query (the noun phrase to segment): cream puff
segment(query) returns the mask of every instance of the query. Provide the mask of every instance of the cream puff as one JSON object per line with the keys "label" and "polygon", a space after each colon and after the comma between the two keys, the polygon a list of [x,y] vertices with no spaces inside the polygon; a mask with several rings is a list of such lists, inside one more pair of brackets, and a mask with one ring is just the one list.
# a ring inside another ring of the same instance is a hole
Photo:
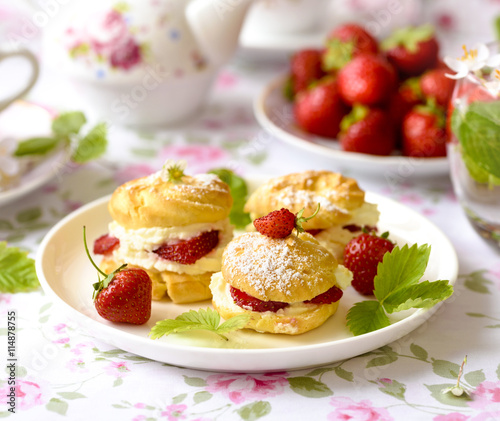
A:
{"label": "cream puff", "polygon": [[343,252],[346,245],[350,240],[361,233],[364,227],[374,228],[378,222],[379,212],[376,204],[365,202],[365,193],[360,188],[355,180],[334,172],[319,170],[311,170],[303,172],[290,174],[272,179],[255,190],[248,199],[244,211],[249,212],[252,220],[263,216],[276,209],[286,208],[295,213],[304,208],[303,216],[307,217],[315,212],[318,202],[320,206],[319,213],[313,218],[303,224],[303,228],[311,234],[341,262],[343,261]]}
{"label": "cream puff", "polygon": [[183,170],[174,164],[170,164],[162,170],[149,176],[127,182],[116,189],[109,202],[108,209],[113,220],[109,225],[109,233],[97,239],[94,245],[94,253],[103,255],[101,266],[104,271],[111,271],[124,263],[144,269],[153,281],[153,299],[158,300],[167,295],[174,303],[187,303],[209,299],[211,295],[209,285],[212,274],[220,270],[222,253],[224,248],[233,237],[233,228],[228,217],[233,203],[228,185],[212,174],[203,174],[192,176],[184,175]]}
{"label": "cream puff", "polygon": [[309,234],[305,233],[299,236],[292,234],[285,238],[271,238],[256,232],[241,234],[230,242],[223,253],[221,272],[214,274],[210,285],[213,306],[225,320],[240,314],[250,314],[250,319],[245,327],[261,332],[297,335],[311,330],[321,325],[337,311],[343,288],[349,286],[352,280],[352,273],[336,261],[335,257]]}

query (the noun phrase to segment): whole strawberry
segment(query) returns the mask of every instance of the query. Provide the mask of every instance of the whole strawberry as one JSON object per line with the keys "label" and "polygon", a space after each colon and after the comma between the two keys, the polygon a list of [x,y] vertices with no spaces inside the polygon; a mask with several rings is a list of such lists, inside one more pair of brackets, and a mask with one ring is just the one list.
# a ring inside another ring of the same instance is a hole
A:
{"label": "whole strawberry", "polygon": [[341,98],[348,104],[353,105],[357,103],[369,106],[385,105],[397,87],[397,79],[396,74],[393,68],[381,55],[366,54],[360,54],[339,71],[338,76],[338,90]]}
{"label": "whole strawberry", "polygon": [[436,67],[438,61],[439,49],[439,45],[435,37],[434,30],[431,25],[424,25],[417,27],[406,27],[393,32],[393,34],[382,42],[381,47],[386,54],[387,58],[394,66],[403,77],[414,76],[420,75],[426,70]]}
{"label": "whole strawberry", "polygon": [[297,214],[294,214],[284,207],[279,210],[275,210],[264,216],[254,220],[253,224],[257,231],[266,236],[272,238],[284,238],[290,235],[295,228],[299,232],[303,232],[302,223],[312,219],[319,212],[320,206],[319,203],[316,210],[311,216],[306,218],[302,216],[304,209],[300,210]]}
{"label": "whole strawberry", "polygon": [[455,80],[447,77],[446,75],[449,71],[442,69],[433,69],[424,73],[420,79],[420,87],[424,96],[429,99],[434,99],[436,103],[446,109],[454,91],[455,84]]}
{"label": "whole strawberry", "polygon": [[420,87],[420,78],[414,77],[406,80],[400,85],[398,89],[391,98],[388,109],[392,119],[397,129],[399,129],[405,115],[415,106],[423,103],[423,94]]}
{"label": "whole strawberry", "polygon": [[144,270],[136,268],[120,269],[107,277],[112,276],[111,282],[107,283],[105,281],[94,284],[95,292],[95,297],[94,304],[96,309],[100,316],[109,321],[114,322],[121,322],[140,325],[146,323],[149,319],[151,315],[152,283],[150,278]]}
{"label": "whole strawberry", "polygon": [[110,274],[104,273],[95,263],[92,259],[88,249],[86,240],[85,227],[84,228],[84,244],[87,255],[92,264],[103,278],[99,277],[99,281],[93,284],[94,290],[93,296],[95,308],[100,316],[109,321],[114,322],[120,322],[139,325],[147,322],[150,318],[151,314],[152,282],[149,276],[144,270],[136,268],[126,269],[127,263],[121,266]]}
{"label": "whole strawberry", "polygon": [[321,51],[313,49],[305,49],[297,52],[292,56],[290,63],[290,73],[292,85],[292,90],[294,95],[308,88],[312,83],[321,78],[324,74],[322,67],[322,55]]}
{"label": "whole strawberry", "polygon": [[300,92],[295,101],[293,109],[295,120],[302,129],[308,132],[322,137],[335,138],[339,131],[340,120],[349,112],[349,108],[342,100],[339,94],[337,82],[335,79],[330,77],[322,80],[316,85],[305,91]]}
{"label": "whole strawberry", "polygon": [[446,124],[444,110],[438,107],[426,105],[428,106],[415,106],[405,117],[402,124],[402,141],[403,155],[417,157],[442,157],[446,156],[446,144],[448,140],[448,135],[445,124]]}
{"label": "whole strawberry", "polygon": [[323,53],[322,60],[324,70],[330,72],[339,70],[355,57],[362,53],[378,54],[378,44],[375,38],[360,25],[353,23],[346,23],[334,29],[327,37],[326,48]]}
{"label": "whole strawberry", "polygon": [[394,243],[387,239],[388,233],[377,236],[373,234],[363,233],[350,241],[346,246],[344,252],[344,266],[350,270],[353,274],[353,278],[352,285],[356,291],[364,295],[369,295],[373,294],[374,288],[374,279],[377,273],[378,264],[382,261],[385,254],[392,251],[394,247]]}
{"label": "whole strawberry", "polygon": [[374,108],[370,109],[364,106],[356,105],[350,114],[343,119],[341,125],[341,131],[339,138],[342,149],[346,151],[362,153],[374,155],[388,155],[394,150],[396,141],[394,126],[389,114],[385,111]]}

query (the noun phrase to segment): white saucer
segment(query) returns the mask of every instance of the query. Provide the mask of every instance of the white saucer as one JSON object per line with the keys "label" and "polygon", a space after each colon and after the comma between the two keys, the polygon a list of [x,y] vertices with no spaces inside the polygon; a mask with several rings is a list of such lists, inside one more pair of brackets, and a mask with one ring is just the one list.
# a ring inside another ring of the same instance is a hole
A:
{"label": "white saucer", "polygon": [[378,156],[359,153],[342,151],[338,142],[334,139],[327,139],[312,135],[303,131],[296,125],[293,115],[293,105],[283,96],[283,87],[286,80],[283,76],[269,83],[256,98],[254,102],[254,113],[257,120],[264,129],[277,138],[299,149],[306,150],[328,160],[333,165],[338,165],[343,169],[354,170],[360,173],[366,173],[391,176],[395,174],[417,176],[442,175],[448,173],[449,169],[447,158],[412,158],[399,155],[383,156]]}

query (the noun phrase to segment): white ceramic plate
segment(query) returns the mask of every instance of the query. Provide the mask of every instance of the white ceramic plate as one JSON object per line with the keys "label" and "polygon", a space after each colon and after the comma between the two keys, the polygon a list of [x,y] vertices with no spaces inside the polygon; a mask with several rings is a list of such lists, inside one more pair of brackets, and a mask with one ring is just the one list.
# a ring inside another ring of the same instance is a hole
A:
{"label": "white ceramic plate", "polygon": [[4,205],[20,198],[42,186],[53,178],[56,174],[61,172],[64,166],[69,161],[69,155],[67,149],[61,149],[52,153],[35,164],[34,167],[24,174],[22,176],[17,184],[10,188],[0,192],[0,206]]}
{"label": "white ceramic plate", "polygon": [[[42,106],[22,100],[16,101],[0,114],[0,136],[3,138],[26,139],[34,137],[47,136],[51,136],[51,127],[53,116],[51,111]],[[4,205],[17,199],[35,190],[47,182],[60,172],[69,159],[69,153],[67,149],[62,148],[53,152],[30,163],[27,169],[22,175],[15,185],[4,190],[0,191],[0,206]]]}
{"label": "white ceramic plate", "polygon": [[360,173],[370,173],[389,177],[395,175],[403,176],[408,175],[434,175],[445,174],[449,171],[447,158],[412,158],[395,155],[387,156],[379,156],[342,151],[338,141],[319,137],[305,132],[296,125],[293,115],[292,104],[286,100],[283,94],[284,77],[281,77],[267,85],[254,101],[254,113],[259,124],[267,131],[279,139],[293,146],[313,153],[329,161],[332,165],[341,167],[343,172],[347,170],[354,170]]}
{"label": "white ceramic plate", "polygon": [[[107,210],[108,197],[104,197],[85,206],[69,215],[52,228],[40,246],[36,261],[37,273],[44,291],[66,310],[89,334],[114,346],[138,355],[170,364],[197,369],[238,372],[253,372],[289,370],[322,365],[356,356],[395,341],[418,327],[436,311],[439,305],[427,310],[420,309],[403,314],[389,327],[354,338],[346,327],[345,318],[348,309],[356,302],[365,299],[351,288],[346,290],[335,315],[319,328],[298,336],[263,334],[247,330],[232,333],[230,341],[226,341],[211,333],[196,331],[168,336],[154,341],[148,338],[148,333],[158,320],[172,318],[190,309],[206,308],[211,305],[209,301],[194,304],[176,305],[167,300],[153,303],[152,316],[147,324],[140,326],[110,323],[99,316],[92,303],[92,284],[95,280],[96,273],[85,255],[82,237],[82,227],[86,225],[89,244],[93,244],[94,239],[106,232],[110,217]],[[367,193],[366,200],[378,204],[381,212],[379,227],[382,231],[390,230],[392,238],[399,243],[431,244],[432,248],[429,265],[424,277],[429,280],[448,279],[452,284],[456,280],[458,267],[456,254],[452,245],[443,233],[423,216],[398,203],[378,195]]]}

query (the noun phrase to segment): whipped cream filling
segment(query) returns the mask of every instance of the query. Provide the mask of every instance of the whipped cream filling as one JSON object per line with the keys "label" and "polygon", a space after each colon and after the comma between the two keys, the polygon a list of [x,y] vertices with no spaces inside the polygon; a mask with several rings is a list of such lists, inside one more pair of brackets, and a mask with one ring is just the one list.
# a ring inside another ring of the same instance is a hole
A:
{"label": "whipped cream filling", "polygon": [[[213,296],[213,300],[218,303],[223,303],[224,307],[228,308],[234,311],[240,311],[247,310],[252,311],[251,308],[242,307],[236,304],[232,298],[230,290],[230,285],[225,280],[221,272],[212,274],[210,288]],[[311,306],[315,306],[319,304],[305,303],[302,301],[291,303],[288,306],[275,312],[259,312],[262,317],[271,316],[275,314],[289,317],[293,317],[309,311],[311,310]],[[337,286],[342,289],[344,289],[351,285],[353,276],[351,271],[340,264],[335,271],[335,275]]]}
{"label": "whipped cream filling", "polygon": [[[148,270],[155,270],[159,272],[168,271],[184,274],[196,275],[208,272],[216,272],[220,270],[223,250],[232,238],[233,234],[233,227],[230,223],[228,217],[226,219],[212,223],[200,223],[184,226],[166,228],[162,227],[134,229],[126,229],[114,221],[109,224],[109,234],[120,240],[120,246],[113,251],[113,258],[118,262],[126,262],[132,265],[136,265]],[[211,230],[219,231],[219,245],[193,264],[188,265],[166,260],[157,255],[154,251],[163,245],[189,239]]]}

